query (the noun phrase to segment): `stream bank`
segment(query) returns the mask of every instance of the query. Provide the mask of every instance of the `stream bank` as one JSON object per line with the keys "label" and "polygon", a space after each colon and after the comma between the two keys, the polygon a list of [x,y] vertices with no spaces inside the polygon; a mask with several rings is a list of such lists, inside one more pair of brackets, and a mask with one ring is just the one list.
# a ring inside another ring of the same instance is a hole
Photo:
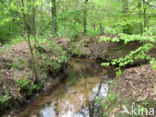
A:
{"label": "stream bank", "polygon": [[[71,39],[62,38],[58,40],[56,40],[57,44],[59,45],[71,55],[71,56],[81,58],[89,58],[95,60],[99,60],[103,61],[108,62],[112,61],[112,59],[116,59],[119,58],[124,57],[129,54],[130,51],[134,51],[135,50],[142,45],[144,44],[138,41],[134,41],[127,43],[129,44],[125,44],[122,42],[110,42],[110,41],[98,43],[98,40],[102,37],[108,37],[113,38],[117,36],[115,35],[108,34],[104,34],[102,35],[91,37],[81,37],[73,41],[72,39],[70,40]],[[134,63],[128,65],[128,67],[144,65],[142,64],[148,64],[149,61],[145,60],[137,59],[139,60],[135,60]],[[149,56],[156,58],[156,43],[155,45],[148,53]]]}
{"label": "stream bank", "polygon": [[[104,117],[150,117],[155,117],[156,115],[156,70],[151,68],[153,67],[150,65],[144,65],[142,66],[125,69],[122,74],[114,79],[111,84],[108,92],[108,96],[104,99],[101,102],[102,107],[103,105]],[[125,111],[125,109],[126,107],[127,111]],[[126,112],[122,113],[124,111]]]}
{"label": "stream bank", "polygon": [[[56,43],[50,41],[50,42],[46,41],[42,42],[41,40],[40,44],[40,48],[37,48],[38,66],[38,80],[41,82],[36,83],[32,71],[32,64],[29,48],[26,42],[22,42],[11,45],[6,45],[2,47],[1,46],[0,54],[1,52],[0,61],[0,114],[6,113],[10,110],[14,109],[19,108],[24,105],[36,95],[42,91],[44,90],[48,90],[49,88],[54,86],[58,84],[62,78],[66,75],[66,70],[68,59],[69,59],[65,51],[58,47]],[[46,49],[46,52],[41,51]]]}

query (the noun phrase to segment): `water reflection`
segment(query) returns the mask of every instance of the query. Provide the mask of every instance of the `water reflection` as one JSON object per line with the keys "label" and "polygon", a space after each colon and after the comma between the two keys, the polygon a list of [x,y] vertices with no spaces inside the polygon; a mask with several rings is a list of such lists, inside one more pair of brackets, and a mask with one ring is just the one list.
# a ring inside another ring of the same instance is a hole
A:
{"label": "water reflection", "polygon": [[100,104],[94,101],[94,98],[97,97],[101,98],[107,96],[108,86],[105,82],[106,79],[110,78],[111,75],[112,77],[112,73],[111,69],[108,70],[104,69],[98,64],[94,61],[89,61],[85,59],[84,60],[80,59],[75,59],[70,62],[70,64],[68,70],[69,73],[68,76],[64,82],[65,85],[58,86],[58,89],[52,92],[51,93],[50,95],[46,96],[39,97],[37,100],[28,105],[24,112],[18,115],[17,117],[101,117],[101,111]]}
{"label": "water reflection", "polygon": [[[95,83],[97,79],[96,78],[98,77],[86,79],[85,80],[91,84],[84,88],[83,87],[84,83],[85,85],[85,81],[83,80],[76,83],[76,86],[71,87],[71,88],[67,94],[61,99],[53,101],[49,107],[44,107],[44,108],[41,112],[41,117],[101,117],[101,115],[100,110],[101,112],[100,104],[94,101],[95,97],[97,97],[101,98],[107,96],[108,86],[106,83],[105,85],[101,79],[101,81],[94,84]],[[82,87],[83,89],[79,88]],[[92,80],[93,82],[91,82]]]}

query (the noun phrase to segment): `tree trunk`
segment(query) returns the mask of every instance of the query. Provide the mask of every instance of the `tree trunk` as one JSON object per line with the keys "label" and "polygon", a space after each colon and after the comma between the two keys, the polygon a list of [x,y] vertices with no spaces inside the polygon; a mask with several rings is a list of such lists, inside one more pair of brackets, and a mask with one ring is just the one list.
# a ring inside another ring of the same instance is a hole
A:
{"label": "tree trunk", "polygon": [[[141,0],[138,0],[138,3],[139,15],[140,20],[142,17],[142,12],[141,8],[142,4],[141,6]],[[140,33],[143,34],[143,29],[142,20],[139,25],[140,25]]]}
{"label": "tree trunk", "polygon": [[96,29],[96,25],[93,23],[90,24],[92,25],[94,32]]}
{"label": "tree trunk", "polygon": [[128,13],[128,8],[129,10],[128,5],[128,0],[122,0],[123,4],[123,13],[126,13],[124,14]]}
{"label": "tree trunk", "polygon": [[86,6],[88,2],[88,0],[85,0],[84,15],[83,20],[84,31],[84,35],[86,35],[87,31],[87,10]]}
{"label": "tree trunk", "polygon": [[103,28],[103,27],[101,23],[99,23],[99,27],[101,32],[102,35],[104,31]]}
{"label": "tree trunk", "polygon": [[146,7],[145,0],[143,0],[143,7],[144,5],[143,11],[144,23],[144,28],[147,28],[147,18],[146,14],[147,8]]}
{"label": "tree trunk", "polygon": [[[129,9],[128,6],[128,0],[122,0],[122,4],[123,2],[122,6],[123,18],[126,18],[127,17],[128,9]],[[127,25],[125,26],[124,27],[123,32],[126,33],[128,33],[128,27],[130,26]]]}
{"label": "tree trunk", "polygon": [[27,35],[27,37],[24,37],[24,34],[23,37],[24,39],[27,43],[30,50],[31,57],[32,61],[32,68],[33,76],[35,77],[35,81],[39,82],[38,81],[38,76],[37,65],[36,61],[37,63],[36,59],[33,49],[32,44],[30,40],[30,36],[32,33],[32,29],[33,29],[30,25],[28,20],[27,22],[27,16],[28,16],[25,12],[24,14],[24,9],[23,8],[25,7],[24,0],[21,0],[22,5],[22,9],[23,19],[24,25]]}
{"label": "tree trunk", "polygon": [[56,8],[56,0],[51,0],[52,6],[51,12],[52,14],[52,32],[53,36],[56,36],[57,34],[57,24],[56,15],[57,17]]}

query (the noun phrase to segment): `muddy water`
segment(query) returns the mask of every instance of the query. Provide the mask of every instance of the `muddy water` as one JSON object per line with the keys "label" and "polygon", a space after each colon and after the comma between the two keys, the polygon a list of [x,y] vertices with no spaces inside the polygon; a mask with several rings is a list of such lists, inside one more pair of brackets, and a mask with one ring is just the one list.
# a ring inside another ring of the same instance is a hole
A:
{"label": "muddy water", "polygon": [[110,68],[102,68],[99,64],[94,61],[93,61],[86,59],[72,59],[69,66],[68,71],[68,76],[66,77],[64,82],[59,86],[58,86],[56,90],[51,92],[49,95],[43,95],[28,105],[23,112],[22,112],[16,117],[101,117],[101,109],[99,104],[94,101],[96,96],[97,97],[101,98],[107,96],[108,86],[109,85],[105,82],[109,79],[113,77],[113,70]]}

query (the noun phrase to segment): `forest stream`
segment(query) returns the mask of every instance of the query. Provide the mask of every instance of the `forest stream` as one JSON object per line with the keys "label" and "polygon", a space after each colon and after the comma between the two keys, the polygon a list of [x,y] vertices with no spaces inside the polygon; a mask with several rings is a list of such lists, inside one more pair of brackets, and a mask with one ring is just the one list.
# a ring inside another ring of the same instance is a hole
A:
{"label": "forest stream", "polygon": [[109,87],[106,81],[111,79],[114,77],[113,73],[113,68],[109,67],[107,68],[101,67],[100,63],[96,61],[91,60],[87,59],[81,59],[73,58],[69,64],[68,69],[68,74],[66,78],[64,78],[63,83],[62,83],[58,86],[56,90],[46,93],[49,95],[40,95],[37,99],[32,102],[29,103],[26,107],[17,117],[101,117],[101,112],[100,104],[95,101],[95,98],[102,98],[107,96],[107,92],[109,88]]}

